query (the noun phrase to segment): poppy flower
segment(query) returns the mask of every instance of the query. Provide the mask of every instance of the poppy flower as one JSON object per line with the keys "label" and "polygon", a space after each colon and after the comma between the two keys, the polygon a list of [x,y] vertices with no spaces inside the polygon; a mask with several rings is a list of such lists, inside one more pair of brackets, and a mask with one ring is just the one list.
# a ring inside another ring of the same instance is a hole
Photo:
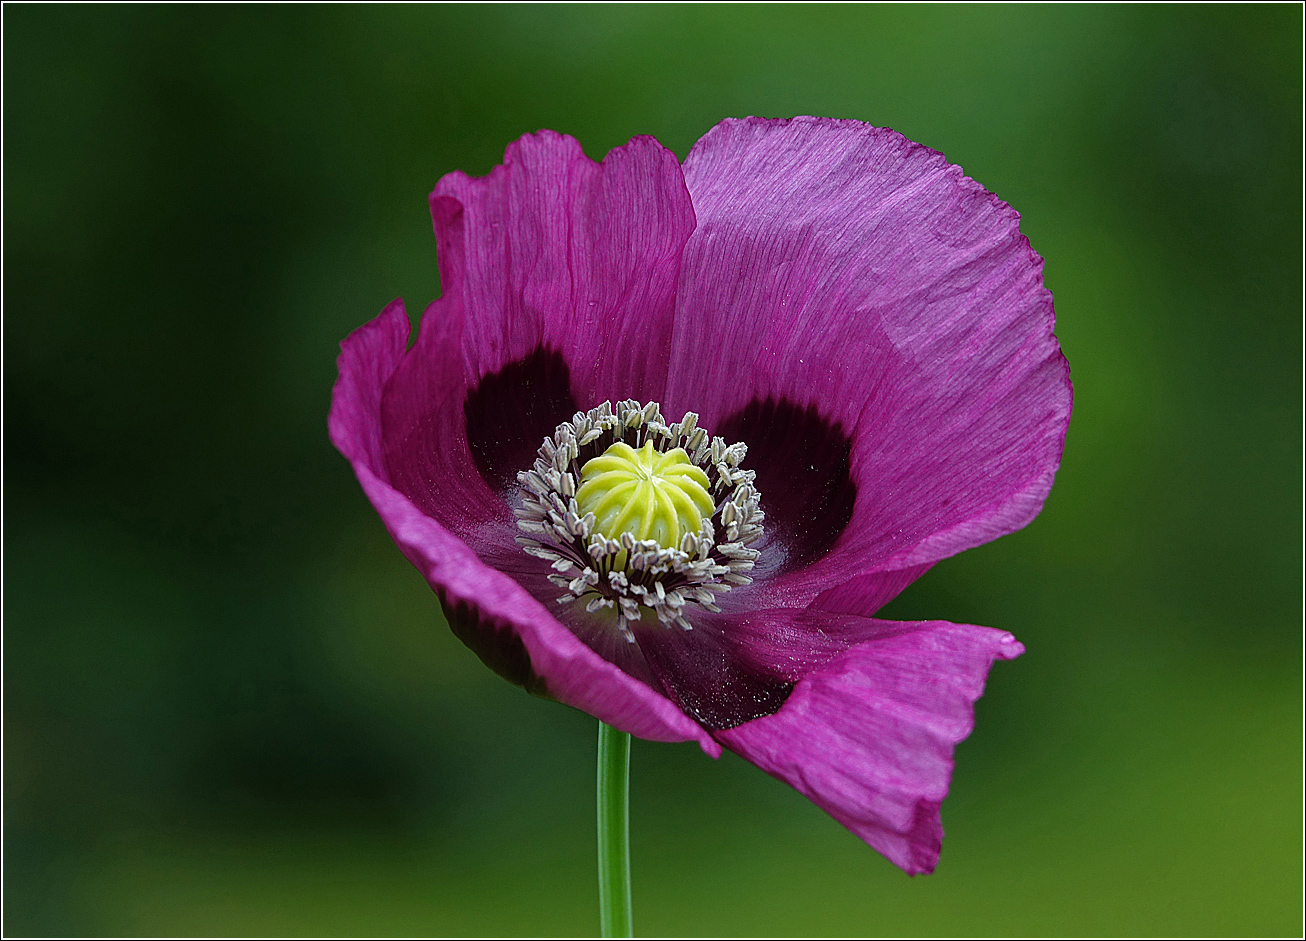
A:
{"label": "poppy flower", "polygon": [[948,789],[954,745],[967,735],[990,665],[1024,651],[1008,632],[958,623],[880,621],[873,614],[936,561],[1024,526],[1040,511],[1058,465],[1071,406],[1068,370],[1054,335],[1053,302],[1015,211],[933,151],[888,130],[846,120],[723,120],[680,161],[651,137],[638,137],[594,163],[572,138],[545,130],[516,141],[487,177],[447,174],[430,196],[443,295],[427,308],[410,349],[410,324],[400,300],[343,341],[329,429],[396,543],[434,588],[455,634],[502,676],[646,740],[696,742],[711,756],[727,748],[791,785],[908,873],[931,872],[941,847],[940,805]]}

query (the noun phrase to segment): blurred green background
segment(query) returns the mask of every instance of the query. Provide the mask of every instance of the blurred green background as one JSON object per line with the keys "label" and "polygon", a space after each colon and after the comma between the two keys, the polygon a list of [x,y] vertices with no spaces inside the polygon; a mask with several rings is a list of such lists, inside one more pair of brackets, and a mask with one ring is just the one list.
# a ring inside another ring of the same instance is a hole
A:
{"label": "blurred green background", "polygon": [[594,720],[503,684],[447,632],[432,594],[390,541],[325,429],[338,341],[400,294],[416,312],[440,291],[425,195],[446,171],[488,172],[511,140],[543,126],[575,135],[595,159],[635,134],[652,134],[680,154],[725,115],[837,115],[892,127],[942,153],[1019,210],[1053,292],[1077,402],[1058,482],[1043,513],[1027,530],[940,564],[889,607],[889,617],[945,619],[1008,628],[1029,646],[1022,660],[996,666],[943,811],[948,835],[937,874],[910,880],[791,790],[730,755],[712,763],[693,746],[635,743],[632,804],[636,926],[644,934],[1298,935],[1302,927],[1301,635],[1301,9],[1295,5],[1175,7],[7,7],[4,12],[4,928],[7,934],[177,935],[593,934],[597,929],[593,821]]}

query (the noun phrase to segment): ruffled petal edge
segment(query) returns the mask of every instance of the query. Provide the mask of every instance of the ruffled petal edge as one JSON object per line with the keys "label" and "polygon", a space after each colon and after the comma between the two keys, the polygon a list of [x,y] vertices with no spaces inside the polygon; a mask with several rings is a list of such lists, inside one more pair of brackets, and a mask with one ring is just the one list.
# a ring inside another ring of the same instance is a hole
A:
{"label": "ruffled petal edge", "polygon": [[[683,166],[700,224],[686,247],[669,394],[671,410],[692,402],[708,427],[721,418],[786,401],[796,411],[819,404],[825,424],[842,430],[853,446],[851,483],[860,493],[842,536],[809,569],[828,583],[864,573],[924,565],[1021,528],[1040,511],[1060,461],[1072,400],[1067,366],[1056,339],[1052,299],[1042,282],[1043,262],[1019,231],[1019,214],[939,153],[891,131],[854,121],[802,116],[789,119],[725,119],[694,145]],[[890,431],[912,445],[920,428],[933,428],[933,436],[904,451],[885,436]],[[963,472],[939,455],[972,455]],[[857,369],[831,369],[831,348]],[[710,379],[724,372],[740,381],[723,384]]]}
{"label": "ruffled petal edge", "polygon": [[879,622],[884,636],[849,648],[801,680],[778,712],[714,734],[724,745],[773,776],[789,784],[910,875],[934,871],[944,837],[938,809],[948,791],[955,746],[973,729],[973,703],[982,693],[989,668],[996,659],[1013,659],[1025,650],[1009,633],[982,627],[929,621],[912,623]]}

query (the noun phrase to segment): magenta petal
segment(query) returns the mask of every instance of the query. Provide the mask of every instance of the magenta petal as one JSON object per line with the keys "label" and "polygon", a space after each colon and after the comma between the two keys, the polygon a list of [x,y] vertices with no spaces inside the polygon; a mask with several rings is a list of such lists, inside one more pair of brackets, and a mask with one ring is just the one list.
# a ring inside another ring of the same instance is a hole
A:
{"label": "magenta petal", "polygon": [[727,614],[733,615],[759,609],[778,608],[796,609],[811,606],[819,609],[869,617],[874,614],[930,568],[930,563],[885,571],[863,572],[829,588],[830,580],[842,569],[848,568],[855,557],[837,556],[834,564],[814,573],[810,567],[774,578],[765,573],[750,585],[736,590],[720,599],[720,605]]}
{"label": "magenta petal", "polygon": [[914,623],[877,620],[870,616],[924,570],[921,566],[884,573],[870,573],[821,592],[811,606],[770,607],[771,599],[783,600],[783,593],[771,592],[768,583],[722,596],[722,613],[692,612],[693,629],[685,633],[656,625],[635,628],[635,636],[652,676],[635,673],[661,689],[683,710],[709,730],[727,729],[779,710],[796,683],[851,647],[917,628]]}
{"label": "magenta petal", "polygon": [[[661,625],[635,626],[634,633],[648,668],[670,699],[692,718],[709,730],[729,729],[759,717],[769,715],[780,709],[792,690],[794,677],[748,657],[739,646],[733,620],[700,615],[695,618],[693,630],[687,631]],[[806,655],[811,652],[804,646],[801,652]]]}
{"label": "magenta petal", "polygon": [[478,472],[468,446],[464,414],[466,383],[459,351],[463,328],[463,313],[455,299],[442,298],[432,303],[424,314],[414,347],[400,358],[384,384],[375,423],[380,429],[380,462],[368,464],[371,470],[413,502],[418,508],[483,555],[489,546],[504,548],[512,542],[511,513]]}
{"label": "magenta petal", "polygon": [[851,440],[851,479],[858,495],[850,521],[828,554],[801,574],[807,591],[866,572],[926,564],[1023,526],[1038,513],[1058,465],[1071,403],[1067,368],[1054,336],[1052,298],[1042,285],[1042,262],[1019,231],[1017,213],[938,154],[888,130],[850,121],[798,117],[792,121],[728,120],[714,128],[692,150],[683,167],[699,223],[685,250],[666,405],[671,413],[694,407],[707,427],[756,403],[781,402],[800,410],[813,407]]}
{"label": "magenta petal", "polygon": [[867,628],[883,631],[883,637],[853,646],[801,680],[778,713],[714,734],[730,749],[794,787],[910,875],[934,870],[943,836],[938,809],[948,790],[954,746],[968,735],[973,725],[973,703],[981,694],[989,668],[995,659],[1012,659],[1024,650],[1008,633],[987,628],[931,621],[908,624],[881,622]]}
{"label": "magenta petal", "polygon": [[342,343],[328,424],[331,441],[347,459],[374,468],[382,467],[380,414],[382,389],[393,373],[406,348],[410,327],[402,299],[395,299],[373,320],[354,330]]}
{"label": "magenta petal", "polygon": [[702,729],[664,697],[595,653],[555,619],[513,579],[479,561],[471,550],[394,490],[376,479],[366,468],[355,467],[360,481],[396,543],[450,609],[462,606],[475,609],[481,621],[516,634],[529,654],[531,668],[553,698],[586,712],[620,730],[654,741],[697,741],[709,755],[719,754],[719,748]]}
{"label": "magenta petal", "polygon": [[[424,576],[448,608],[475,613],[477,620],[492,630],[516,635],[530,660],[530,668],[550,695],[624,731],[656,741],[697,741],[709,755],[718,756],[721,747],[665,697],[596,654],[551,615],[512,578],[483,563],[465,543],[389,484],[382,463],[381,421],[382,391],[402,360],[409,327],[401,302],[394,302],[373,322],[355,331],[343,343],[329,424],[333,442],[350,461],[361,484],[395,542]],[[446,321],[435,319],[432,331]]]}
{"label": "magenta petal", "polygon": [[587,158],[576,140],[547,130],[521,138],[507,149],[503,164],[481,179],[454,172],[441,180],[430,198],[446,295],[460,297],[467,312],[462,354],[472,381],[543,349],[559,351],[569,366],[575,398],[587,409],[605,399],[660,400],[665,386],[668,347],[682,249],[694,226],[694,214],[676,156],[649,137],[639,137],[609,153],[601,165]]}
{"label": "magenta petal", "polygon": [[824,611],[869,617],[895,597],[906,587],[924,574],[931,566],[927,564],[884,572],[870,573],[858,576],[842,584],[820,591],[810,607]]}

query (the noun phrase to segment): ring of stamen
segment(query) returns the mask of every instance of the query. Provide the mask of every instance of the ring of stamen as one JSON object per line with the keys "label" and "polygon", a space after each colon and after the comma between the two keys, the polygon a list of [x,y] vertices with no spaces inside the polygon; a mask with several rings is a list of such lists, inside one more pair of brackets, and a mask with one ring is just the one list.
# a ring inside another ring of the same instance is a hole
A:
{"label": "ring of stamen", "polygon": [[[658,404],[626,400],[575,414],[544,441],[532,468],[518,475],[522,502],[514,510],[522,534],[516,539],[526,552],[551,563],[550,581],[565,591],[558,603],[582,603],[590,613],[609,607],[615,612],[617,628],[628,641],[635,641],[630,626],[651,610],[661,624],[691,630],[685,611],[690,604],[718,612],[715,596],[752,581],[749,573],[760,554],[748,546],[762,536],[763,515],[752,471],[739,467],[748,450],[743,443],[730,444],[697,426],[698,415],[689,411],[678,424],[665,424]],[[664,502],[641,506],[621,503],[621,496],[638,494]],[[615,478],[596,483],[605,474],[625,475],[634,485]]]}

